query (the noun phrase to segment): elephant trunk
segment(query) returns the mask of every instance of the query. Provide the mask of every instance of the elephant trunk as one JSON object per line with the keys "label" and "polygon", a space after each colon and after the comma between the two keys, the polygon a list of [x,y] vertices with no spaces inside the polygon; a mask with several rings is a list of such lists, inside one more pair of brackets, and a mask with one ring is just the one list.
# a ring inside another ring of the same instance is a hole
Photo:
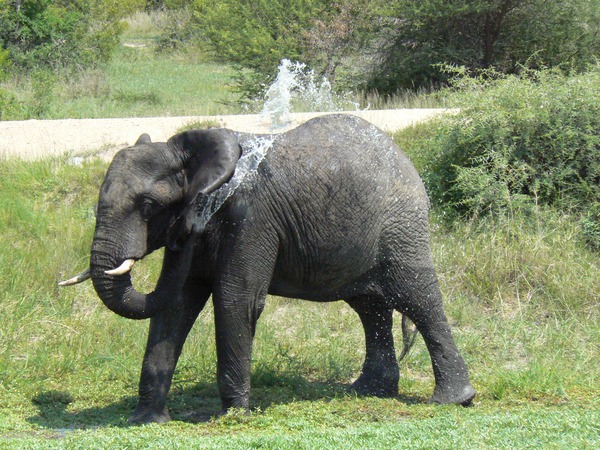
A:
{"label": "elephant trunk", "polygon": [[160,299],[158,285],[156,290],[149,294],[144,294],[139,292],[133,287],[130,274],[129,273],[117,274],[108,274],[120,264],[110,254],[97,250],[93,250],[91,256],[90,265],[92,282],[98,295],[105,305],[114,312],[121,316],[132,319],[146,319],[154,316],[162,307]]}
{"label": "elephant trunk", "polygon": [[124,317],[137,320],[151,318],[167,306],[176,307],[184,283],[189,273],[196,237],[191,235],[180,251],[173,251],[166,248],[162,270],[155,289],[151,294],[140,293],[133,287],[129,271],[134,260],[120,261],[114,256],[115,252],[101,248],[102,246],[96,240],[92,248],[90,266],[91,276],[94,287],[98,295],[106,306],[114,312]]}

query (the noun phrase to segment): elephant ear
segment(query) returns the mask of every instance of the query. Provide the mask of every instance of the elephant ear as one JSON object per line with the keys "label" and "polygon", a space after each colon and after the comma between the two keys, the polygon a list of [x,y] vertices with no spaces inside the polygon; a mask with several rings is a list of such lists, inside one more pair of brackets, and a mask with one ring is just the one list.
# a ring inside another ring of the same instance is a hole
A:
{"label": "elephant ear", "polygon": [[169,247],[173,250],[179,249],[192,231],[193,224],[194,204],[198,196],[210,194],[232,178],[237,162],[241,156],[242,150],[237,138],[233,133],[220,129],[210,129],[208,130],[192,130],[175,135],[168,140],[167,145],[183,162],[185,178],[184,183],[185,189],[183,210],[181,215],[172,227],[168,237]]}
{"label": "elephant ear", "polygon": [[135,143],[134,146],[149,144],[152,142],[150,136],[146,133],[141,134]]}

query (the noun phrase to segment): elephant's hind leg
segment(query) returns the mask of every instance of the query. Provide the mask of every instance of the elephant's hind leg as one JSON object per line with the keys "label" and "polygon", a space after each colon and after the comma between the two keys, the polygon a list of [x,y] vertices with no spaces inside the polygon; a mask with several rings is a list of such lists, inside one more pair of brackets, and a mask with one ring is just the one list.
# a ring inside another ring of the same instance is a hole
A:
{"label": "elephant's hind leg", "polygon": [[396,396],[398,392],[399,370],[394,345],[392,330],[392,322],[393,308],[385,303],[382,299],[365,296],[351,299],[346,302],[358,313],[364,329],[366,345],[366,354],[361,376],[351,385],[350,390],[362,395],[385,397]]}
{"label": "elephant's hind leg", "polygon": [[396,309],[406,315],[413,321],[424,340],[430,355],[435,379],[435,387],[431,402],[443,404],[459,404],[466,405],[470,404],[475,395],[475,391],[470,383],[467,367],[455,344],[446,316],[443,309],[442,300],[436,276],[431,264],[425,264],[414,270],[405,270],[397,279],[397,283],[386,286],[388,297],[394,301]]}
{"label": "elephant's hind leg", "polygon": [[208,288],[189,283],[183,289],[181,302],[179,306],[164,310],[151,319],[147,344],[143,362],[139,388],[138,406],[129,419],[129,423],[147,423],[154,422],[161,423],[169,421],[170,417],[166,403],[167,395],[170,388],[174,371],[185,341],[198,315],[205,305],[210,293]]}

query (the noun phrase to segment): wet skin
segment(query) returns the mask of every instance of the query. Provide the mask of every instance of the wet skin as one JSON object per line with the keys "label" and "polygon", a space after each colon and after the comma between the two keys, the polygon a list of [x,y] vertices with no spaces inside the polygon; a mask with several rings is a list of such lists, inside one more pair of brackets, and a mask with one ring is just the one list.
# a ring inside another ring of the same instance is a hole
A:
{"label": "wet skin", "polygon": [[[430,354],[436,383],[432,402],[468,404],[475,395],[466,366],[454,342],[446,319],[429,246],[428,231],[428,201],[422,182],[409,160],[385,134],[370,124],[352,116],[334,115],[314,119],[296,129],[276,137],[263,160],[207,222],[198,227],[198,213],[194,207],[199,197],[208,196],[234,175],[236,160],[257,142],[256,136],[224,130],[194,131],[175,136],[167,143],[153,143],[147,138],[120,152],[109,169],[101,192],[91,260],[91,275],[100,298],[118,314],[137,319],[152,318],[139,389],[139,404],[130,420],[134,422],[163,422],[170,418],[165,402],[175,367],[188,332],[211,294],[214,303],[218,367],[217,377],[223,410],[233,407],[249,408],[250,368],[254,330],[268,294],[323,302],[344,299],[358,314],[365,331],[366,355],[362,373],[351,388],[360,394],[388,396],[397,394],[399,372],[392,334],[392,316],[394,309],[410,317],[422,335]],[[134,291],[128,274],[112,276],[105,273],[129,259],[137,260],[161,246],[166,246],[163,269],[155,291],[147,296]]]}

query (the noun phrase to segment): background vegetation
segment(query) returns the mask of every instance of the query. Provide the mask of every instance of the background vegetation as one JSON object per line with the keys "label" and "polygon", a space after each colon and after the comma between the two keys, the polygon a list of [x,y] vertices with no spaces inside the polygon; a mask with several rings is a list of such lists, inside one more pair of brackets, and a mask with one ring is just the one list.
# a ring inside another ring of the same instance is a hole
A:
{"label": "background vegetation", "polygon": [[[128,0],[124,2],[105,0],[56,1],[52,0],[0,0],[0,82],[3,73],[10,82],[0,87],[0,111],[3,118],[45,118],[53,109],[40,107],[39,95],[48,103],[50,98],[61,95],[53,90],[61,79],[88,78],[88,70],[110,75],[110,58],[119,54],[119,41],[132,25],[131,14],[152,18],[151,31],[143,44],[153,51],[171,54],[175,51],[226,65],[233,70],[230,81],[237,99],[251,105],[275,78],[280,61],[285,58],[306,64],[331,83],[336,91],[354,92],[359,103],[367,96],[389,97],[405,91],[436,90],[447,85],[451,75],[444,68],[448,65],[463,67],[475,74],[493,68],[495,72],[505,74],[521,73],[522,68],[558,67],[567,73],[584,73],[597,60],[600,48],[600,11],[594,0],[450,0],[429,0],[416,3],[406,0],[195,0],[191,2],[176,0]],[[30,95],[19,95],[23,90]]]}
{"label": "background vegetation", "polygon": [[[583,223],[597,222],[600,203],[600,100],[597,87],[600,83],[600,66],[594,65],[585,74],[568,76],[557,70],[525,70],[515,75],[502,75],[490,70],[475,78],[459,73],[453,82],[454,89],[444,91],[448,102],[460,108],[460,112],[445,115],[438,120],[419,127],[405,137],[402,146],[410,149],[428,187],[431,200],[453,218],[458,214],[474,217],[512,213],[526,214],[541,205],[549,205],[583,215]],[[597,232],[590,228],[587,238],[592,246],[598,247]]]}
{"label": "background vegetation", "polygon": [[60,0],[1,0],[0,5],[0,43],[5,56],[3,61],[4,68],[14,65],[20,72],[24,71],[51,69],[58,70],[69,68],[85,68],[107,61],[119,42],[119,37],[125,27],[122,19],[143,5],[144,0],[128,0],[121,2],[110,0],[82,0],[78,1]]}
{"label": "background vegetation", "polygon": [[522,66],[538,68],[540,64],[567,69],[585,70],[587,64],[594,61],[600,49],[599,23],[600,12],[595,1],[579,0],[428,0],[418,3],[408,0],[395,0],[384,4],[383,11],[385,20],[381,30],[382,42],[376,52],[379,59],[367,84],[369,88],[392,92],[400,87],[437,86],[444,85],[448,79],[448,75],[439,64],[450,64],[465,67],[471,71],[493,67],[500,73],[518,73]]}
{"label": "background vegetation", "polygon": [[148,13],[138,12],[123,22],[118,46],[112,51],[109,60],[86,67],[48,68],[37,68],[28,73],[12,64],[0,80],[0,120],[87,118],[205,115],[237,113],[243,111],[235,101],[237,97],[228,87],[234,72],[230,67],[210,61],[192,46],[166,52],[157,51],[161,36],[175,18],[163,13]]}
{"label": "background vegetation", "polygon": [[450,64],[475,70],[493,67],[501,73],[513,73],[524,65],[535,69],[541,65],[582,71],[598,57],[600,13],[594,0],[468,0],[430,0],[418,2],[407,0],[307,0],[291,2],[284,0],[227,0],[211,1],[197,0],[191,6],[193,16],[187,27],[196,29],[198,37],[205,39],[218,59],[235,65],[238,70],[239,89],[252,98],[261,82],[269,84],[275,75],[279,61],[284,57],[306,63],[341,89],[365,90],[390,95],[401,89],[437,88],[446,84],[448,77],[440,65]]}

